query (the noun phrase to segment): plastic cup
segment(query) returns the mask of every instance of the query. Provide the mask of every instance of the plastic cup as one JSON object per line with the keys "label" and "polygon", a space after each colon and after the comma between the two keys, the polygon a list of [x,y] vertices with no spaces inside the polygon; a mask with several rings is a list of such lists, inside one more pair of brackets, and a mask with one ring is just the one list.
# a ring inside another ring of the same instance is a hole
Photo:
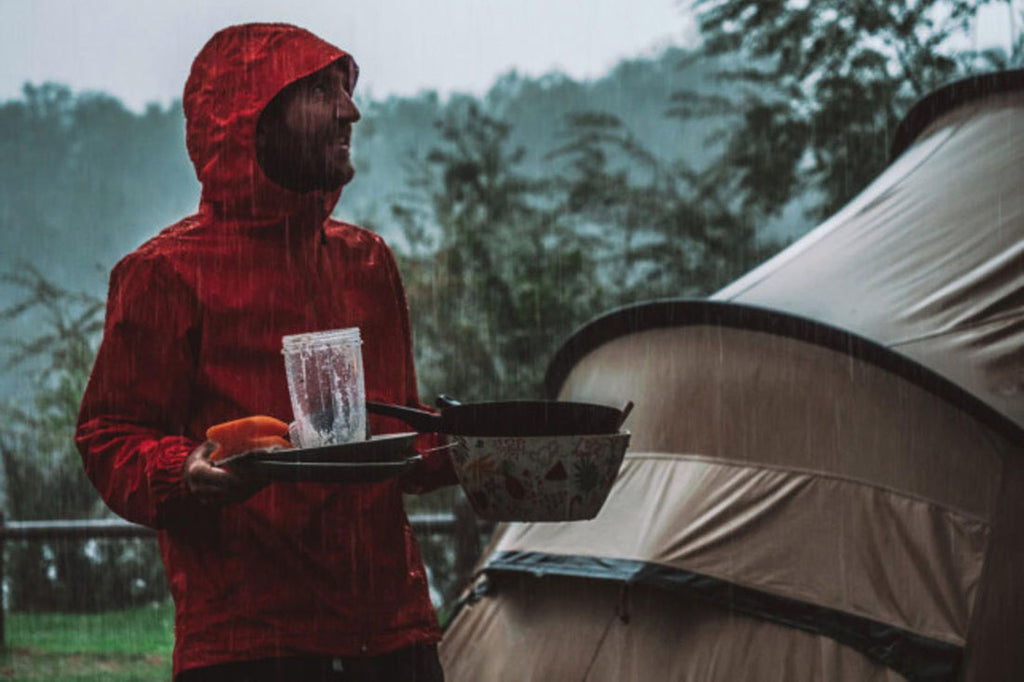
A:
{"label": "plastic cup", "polygon": [[294,335],[283,337],[283,354],[294,419],[289,432],[294,445],[306,448],[364,440],[368,437],[365,403],[365,387],[359,328],[342,329]]}

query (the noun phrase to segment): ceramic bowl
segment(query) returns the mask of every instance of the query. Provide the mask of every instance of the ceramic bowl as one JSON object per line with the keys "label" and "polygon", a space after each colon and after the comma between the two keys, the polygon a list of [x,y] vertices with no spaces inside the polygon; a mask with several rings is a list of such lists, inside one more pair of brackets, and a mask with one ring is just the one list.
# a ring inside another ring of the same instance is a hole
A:
{"label": "ceramic bowl", "polygon": [[629,432],[614,434],[525,437],[492,437],[458,436],[451,455],[459,481],[477,515],[485,519],[497,521],[569,521],[591,519],[600,511],[618,474],[630,437]]}

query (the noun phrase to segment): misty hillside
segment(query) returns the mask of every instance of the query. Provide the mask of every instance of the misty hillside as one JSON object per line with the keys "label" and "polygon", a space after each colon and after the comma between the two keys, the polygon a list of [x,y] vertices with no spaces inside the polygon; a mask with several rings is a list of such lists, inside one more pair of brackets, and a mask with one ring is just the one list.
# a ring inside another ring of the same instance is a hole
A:
{"label": "misty hillside", "polygon": [[[179,104],[165,109],[154,105],[141,115],[129,111],[117,100],[101,93],[74,94],[62,85],[26,86],[23,98],[0,104],[0,125],[6,133],[0,143],[0,267],[7,272],[25,262],[33,264],[61,284],[103,294],[107,273],[117,259],[166,225],[195,210],[200,190],[184,148],[184,125]],[[654,57],[623,61],[602,78],[584,83],[556,73],[532,79],[509,73],[500,78],[478,103],[490,114],[506,120],[512,128],[511,145],[524,147],[523,169],[536,174],[556,174],[558,161],[544,158],[564,141],[565,116],[576,111],[600,111],[614,114],[651,151],[698,166],[706,156],[703,127],[698,123],[683,123],[665,116],[673,91],[714,86],[705,79],[711,67],[699,63],[679,68],[686,51],[671,47]],[[439,142],[435,122],[448,111],[476,98],[459,94],[443,100],[431,91],[412,97],[392,97],[379,101],[360,101],[364,119],[357,125],[354,143],[358,177],[346,190],[336,213],[342,219],[371,225],[391,240],[399,237],[389,217],[390,204],[406,185],[409,169]],[[789,233],[806,227],[798,221]]]}
{"label": "misty hillside", "polygon": [[[54,285],[104,297],[108,273],[119,258],[168,225],[196,210],[200,189],[185,150],[183,114],[179,103],[164,108],[154,104],[138,115],[105,93],[74,93],[63,84],[26,85],[21,98],[0,103],[0,259],[0,275],[25,272],[27,265],[36,269]],[[364,115],[354,133],[355,180],[345,190],[335,216],[377,230],[401,251],[404,236],[390,212],[394,201],[408,201],[410,173],[423,168],[423,159],[442,141],[436,122],[470,104],[510,125],[509,146],[525,151],[518,171],[549,179],[558,176],[566,159],[549,155],[567,142],[567,115],[582,112],[601,112],[615,116],[640,145],[666,160],[698,167],[711,156],[704,140],[708,132],[705,121],[681,121],[667,116],[673,93],[682,90],[717,91],[712,64],[691,60],[681,69],[687,51],[670,47],[655,56],[622,61],[602,78],[581,82],[556,73],[530,79],[512,72],[500,77],[482,98],[456,94],[445,99],[428,90],[417,96],[358,101]],[[789,239],[804,232],[810,225],[799,210],[791,210],[759,229],[762,238]],[[0,322],[0,338],[33,338],[38,319],[31,314]],[[1,311],[26,293],[0,281]],[[0,387],[10,388],[13,375],[0,375]]]}
{"label": "misty hillside", "polygon": [[[703,144],[706,130],[700,123],[684,123],[666,116],[674,91],[711,86],[707,77],[712,67],[699,63],[679,68],[687,53],[679,48],[669,48],[656,57],[623,61],[601,79],[580,82],[558,73],[528,79],[512,71],[499,78],[482,100],[485,111],[511,124],[510,146],[524,148],[523,169],[540,176],[558,173],[558,161],[544,158],[565,143],[566,117],[575,112],[595,111],[613,114],[647,147],[667,160],[679,158],[698,166],[708,155]],[[370,220],[387,235],[387,210],[394,193],[402,190],[409,164],[422,157],[440,140],[433,122],[471,98],[458,95],[443,101],[434,92],[425,92],[417,97],[393,97],[382,101],[362,102],[364,120],[358,124],[354,142],[358,174],[343,198],[337,214],[349,219]]]}

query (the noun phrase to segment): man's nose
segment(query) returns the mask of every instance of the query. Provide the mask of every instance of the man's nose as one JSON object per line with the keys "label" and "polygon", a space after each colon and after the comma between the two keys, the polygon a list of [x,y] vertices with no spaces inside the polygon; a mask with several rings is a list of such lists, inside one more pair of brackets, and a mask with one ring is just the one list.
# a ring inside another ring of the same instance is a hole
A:
{"label": "man's nose", "polygon": [[361,117],[360,111],[350,96],[343,91],[337,99],[335,107],[335,115],[338,119],[353,123],[359,121]]}

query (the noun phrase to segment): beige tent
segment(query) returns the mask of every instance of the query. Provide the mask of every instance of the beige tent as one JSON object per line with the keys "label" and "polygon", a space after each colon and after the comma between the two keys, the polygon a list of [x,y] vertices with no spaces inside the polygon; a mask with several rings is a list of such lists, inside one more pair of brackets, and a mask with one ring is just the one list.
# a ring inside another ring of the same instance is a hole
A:
{"label": "beige tent", "polygon": [[501,525],[483,560],[481,576],[445,635],[441,651],[448,680],[693,680],[1024,680],[1024,73],[1009,71],[960,82],[930,95],[911,112],[897,136],[897,159],[845,209],[771,261],[707,301],[662,301],[615,311],[579,330],[554,357],[548,376],[551,395],[616,405],[630,398],[637,404],[625,426],[635,434],[619,478],[600,516],[586,523]]}

